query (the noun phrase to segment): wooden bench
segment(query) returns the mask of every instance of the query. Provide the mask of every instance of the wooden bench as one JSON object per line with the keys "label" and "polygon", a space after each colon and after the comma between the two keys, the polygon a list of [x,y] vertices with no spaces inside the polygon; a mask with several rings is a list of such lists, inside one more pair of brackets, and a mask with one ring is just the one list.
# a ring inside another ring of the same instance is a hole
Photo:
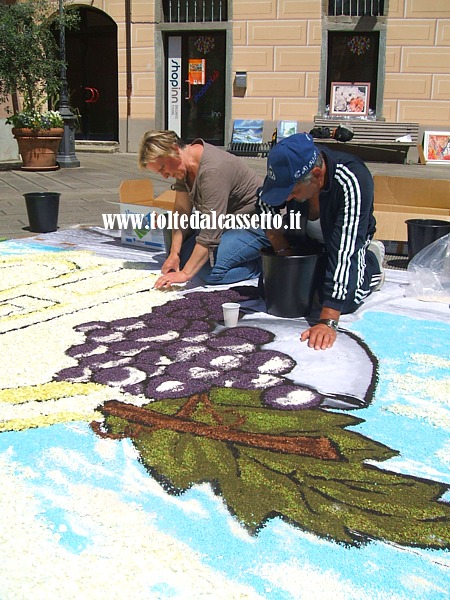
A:
{"label": "wooden bench", "polygon": [[[332,136],[332,131],[340,125],[347,125],[353,130],[354,136],[350,142],[339,142],[333,139],[323,138],[314,138],[315,143],[337,148],[356,155],[365,161],[394,163],[405,164],[409,148],[418,145],[419,123],[377,121],[362,119],[343,119],[314,117],[314,127],[329,127]],[[411,137],[411,141],[400,142],[395,140],[408,135]]]}

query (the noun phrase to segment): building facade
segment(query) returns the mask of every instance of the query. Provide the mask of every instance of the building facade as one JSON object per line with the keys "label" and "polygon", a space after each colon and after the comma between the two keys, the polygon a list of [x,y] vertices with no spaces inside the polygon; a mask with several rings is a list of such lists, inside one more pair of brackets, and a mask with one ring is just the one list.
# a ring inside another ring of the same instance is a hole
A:
{"label": "building facade", "polygon": [[71,104],[78,116],[77,139],[117,140],[122,151],[136,152],[143,131],[154,128],[174,128],[187,142],[199,136],[217,145],[225,145],[230,141],[234,120],[263,120],[265,141],[269,141],[278,120],[296,121],[299,131],[312,129],[315,115],[324,116],[332,109],[337,84],[364,84],[366,118],[418,122],[423,129],[450,130],[450,0],[75,0],[72,4],[80,7],[81,19],[79,30],[67,34],[68,81]]}

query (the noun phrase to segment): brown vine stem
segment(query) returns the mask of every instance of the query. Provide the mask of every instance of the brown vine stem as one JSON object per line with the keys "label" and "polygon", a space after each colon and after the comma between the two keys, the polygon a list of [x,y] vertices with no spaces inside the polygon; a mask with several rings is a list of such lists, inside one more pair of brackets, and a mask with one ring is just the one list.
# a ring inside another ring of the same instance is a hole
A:
{"label": "brown vine stem", "polygon": [[266,434],[241,431],[224,426],[213,426],[187,419],[158,413],[148,408],[144,408],[114,400],[104,402],[102,410],[104,414],[114,416],[142,426],[160,429],[167,429],[182,433],[187,433],[223,442],[234,443],[256,448],[289,454],[301,455],[330,460],[340,460],[340,455],[328,437],[290,436]]}

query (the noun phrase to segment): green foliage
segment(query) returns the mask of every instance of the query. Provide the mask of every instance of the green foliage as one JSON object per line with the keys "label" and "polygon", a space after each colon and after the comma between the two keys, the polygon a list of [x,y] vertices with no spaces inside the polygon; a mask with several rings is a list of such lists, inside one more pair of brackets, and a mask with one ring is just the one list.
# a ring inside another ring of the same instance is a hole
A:
{"label": "green foliage", "polygon": [[[55,9],[59,5],[46,0],[26,0],[10,5],[0,4],[0,102],[8,102],[11,95],[17,92],[23,99],[23,112],[27,114],[30,122],[41,112],[48,96],[57,93],[60,88],[60,75],[63,64],[59,56],[59,49],[52,31],[52,25],[60,26],[59,14],[53,21]],[[70,11],[65,10],[63,20],[64,27],[71,27],[77,21],[77,15]],[[47,115],[50,121],[53,117]]]}
{"label": "green foliage", "polygon": [[286,411],[268,408],[260,402],[259,393],[233,389],[212,389],[208,398],[193,403],[191,399],[157,401],[147,405],[145,410],[188,421],[192,424],[213,424],[225,433],[229,430],[277,436],[326,436],[338,450],[339,459],[331,460],[263,449],[256,443],[252,446],[224,440],[213,439],[203,434],[180,432],[175,423],[173,427],[149,427],[135,419],[132,423],[125,418],[106,416],[106,424],[112,435],[126,435],[132,439],[146,468],[170,493],[179,494],[195,484],[209,482],[216,493],[221,495],[231,513],[252,532],[258,532],[267,520],[277,517],[318,536],[349,545],[358,545],[377,539],[406,546],[450,549],[450,505],[440,499],[449,487],[444,484],[395,473],[374,465],[395,456],[397,452],[347,428],[362,421],[352,416],[317,409]]}

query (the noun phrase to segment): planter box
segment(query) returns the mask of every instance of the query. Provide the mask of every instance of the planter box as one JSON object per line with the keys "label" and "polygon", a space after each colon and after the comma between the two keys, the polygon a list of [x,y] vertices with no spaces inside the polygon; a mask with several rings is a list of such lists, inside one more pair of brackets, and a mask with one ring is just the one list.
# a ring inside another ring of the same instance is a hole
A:
{"label": "planter box", "polygon": [[119,188],[120,206],[120,211],[122,215],[143,215],[143,228],[133,228],[130,217],[127,227],[121,230],[121,243],[127,245],[149,250],[158,251],[164,250],[164,230],[157,228],[152,228],[152,213],[161,214],[172,210],[175,202],[175,191],[169,190],[164,192],[155,199],[152,182],[147,179],[139,179],[135,180],[126,180],[122,182]]}
{"label": "planter box", "polygon": [[407,241],[407,229],[406,220],[415,218],[428,219],[450,220],[450,180],[409,178],[390,176],[374,175],[375,188],[374,201],[374,212],[377,223],[376,239],[395,241]]}

